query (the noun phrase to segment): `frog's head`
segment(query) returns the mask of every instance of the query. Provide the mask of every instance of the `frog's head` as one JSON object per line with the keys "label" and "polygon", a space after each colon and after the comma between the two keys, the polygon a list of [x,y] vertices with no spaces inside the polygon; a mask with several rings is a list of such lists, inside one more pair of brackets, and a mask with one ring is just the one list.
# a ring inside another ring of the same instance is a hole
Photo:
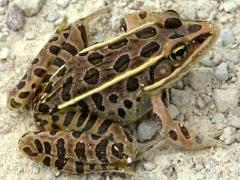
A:
{"label": "frog's head", "polygon": [[149,68],[149,85],[144,87],[144,92],[154,92],[160,88],[165,87],[168,83],[173,81],[178,78],[188,70],[194,63],[198,61],[199,57],[205,54],[207,49],[213,44],[218,36],[219,32],[218,28],[213,24],[209,22],[205,21],[198,21],[183,19],[178,16],[175,12],[168,12],[162,13],[160,19],[161,26],[163,26],[166,31],[166,38],[163,44],[161,55],[159,57],[159,61]]}

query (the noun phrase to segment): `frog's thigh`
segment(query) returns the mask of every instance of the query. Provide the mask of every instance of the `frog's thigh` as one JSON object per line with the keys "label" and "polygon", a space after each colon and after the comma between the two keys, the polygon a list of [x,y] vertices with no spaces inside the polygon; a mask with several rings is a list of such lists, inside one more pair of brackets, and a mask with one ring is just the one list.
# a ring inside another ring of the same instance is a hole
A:
{"label": "frog's thigh", "polygon": [[34,117],[36,124],[36,126],[42,131],[49,131],[53,130],[60,131],[72,131],[72,130],[89,133],[110,139],[114,139],[120,141],[124,141],[127,137],[128,141],[133,142],[134,140],[129,132],[124,128],[123,127],[112,120],[99,117],[94,114],[89,112],[84,112],[68,111],[64,113],[44,114],[40,114],[36,113],[35,112]]}
{"label": "frog's thigh", "polygon": [[134,144],[125,139],[125,141],[120,141],[110,140],[106,138],[98,136],[88,133],[82,133],[78,131],[45,131],[38,133],[28,133],[22,136],[19,142],[19,147],[21,151],[22,151],[32,159],[38,162],[42,162],[44,165],[52,167],[64,172],[77,174],[78,173],[88,173],[106,171],[122,172],[127,173],[131,173],[127,166],[131,161],[135,159],[136,151],[134,147]]}
{"label": "frog's thigh", "polygon": [[154,114],[154,118],[161,123],[163,127],[163,131],[167,139],[172,143],[179,146],[183,147],[183,148],[192,150],[206,148],[204,147],[219,146],[224,146],[221,142],[214,139],[210,137],[200,135],[196,135],[192,130],[180,125],[179,123],[175,123],[171,118],[163,102],[162,101],[162,93],[161,93],[154,95],[152,98],[153,110]]}

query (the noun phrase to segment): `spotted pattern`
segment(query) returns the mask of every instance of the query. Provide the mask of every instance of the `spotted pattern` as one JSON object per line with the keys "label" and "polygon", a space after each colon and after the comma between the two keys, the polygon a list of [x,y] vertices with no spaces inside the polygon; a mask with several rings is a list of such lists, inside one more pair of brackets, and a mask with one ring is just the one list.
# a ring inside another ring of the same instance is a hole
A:
{"label": "spotted pattern", "polygon": [[171,18],[167,18],[165,21],[164,25],[166,29],[173,29],[178,28],[182,26],[182,24],[180,20],[180,19],[173,17]]}
{"label": "spotted pattern", "polygon": [[73,57],[75,55],[79,52],[78,51],[74,46],[69,43],[64,43],[63,47],[61,48],[63,49],[70,53]]}
{"label": "spotted pattern", "polygon": [[44,146],[45,154],[49,154],[50,156],[51,152],[51,146],[49,142],[44,142]]}
{"label": "spotted pattern", "polygon": [[190,26],[189,24],[188,31],[188,32],[193,33],[201,30],[202,28],[202,26],[198,24],[191,24]]}
{"label": "spotted pattern", "polygon": [[176,141],[178,138],[177,134],[174,130],[170,130],[169,133],[169,137],[174,140]]}
{"label": "spotted pattern", "polygon": [[137,78],[131,77],[130,77],[127,82],[127,90],[130,92],[136,91],[139,87],[139,83]]}
{"label": "spotted pattern", "polygon": [[60,158],[55,161],[55,166],[58,170],[62,170],[66,164],[68,160],[66,159],[62,159]]}
{"label": "spotted pattern", "polygon": [[62,93],[61,91],[61,96],[64,101],[68,101],[72,98],[71,97],[70,93],[73,82],[73,77],[68,77],[64,83],[63,84]]}
{"label": "spotted pattern", "polygon": [[18,97],[22,99],[23,99],[27,98],[30,94],[30,92],[28,91],[26,92],[21,92]]}
{"label": "spotted pattern", "polygon": [[35,138],[34,143],[39,153],[42,153],[43,151],[43,147],[41,143],[37,138],[36,140]]}
{"label": "spotted pattern", "polygon": [[81,38],[83,42],[84,47],[85,49],[88,45],[87,42],[88,42],[87,38],[87,34],[86,29],[83,24],[80,24],[78,27],[78,29],[81,33]]}
{"label": "spotted pattern", "polygon": [[142,29],[139,31],[135,33],[136,37],[138,38],[145,39],[156,36],[157,35],[157,31],[156,28],[152,27],[147,27],[143,29]]}
{"label": "spotted pattern", "polygon": [[80,137],[82,133],[79,131],[74,131],[73,130],[72,135],[75,139],[80,138]]}
{"label": "spotted pattern", "polygon": [[179,38],[184,37],[183,35],[176,33],[172,34],[169,38],[170,39],[175,39]]}
{"label": "spotted pattern", "polygon": [[88,112],[84,111],[83,111],[79,117],[77,121],[76,127],[81,127],[87,118],[89,114]]}
{"label": "spotted pattern", "polygon": [[37,153],[32,152],[32,150],[28,147],[24,147],[23,149],[24,153],[25,153],[30,156],[37,156],[39,154]]}
{"label": "spotted pattern", "polygon": [[75,150],[74,151],[79,161],[86,161],[87,159],[85,153],[85,143],[78,142],[76,145]]}
{"label": "spotted pattern", "polygon": [[139,13],[139,17],[142,19],[145,19],[147,15],[147,12],[145,11],[143,11]]}
{"label": "spotted pattern", "polygon": [[151,42],[143,47],[141,51],[140,50],[140,55],[143,57],[148,58],[152,56],[154,54],[160,49],[160,45],[156,42],[152,41],[154,42]]}
{"label": "spotted pattern", "polygon": [[109,101],[113,103],[117,103],[118,97],[116,94],[111,94],[109,97]]}
{"label": "spotted pattern", "polygon": [[103,98],[101,94],[100,93],[96,93],[91,96],[91,97],[95,104],[98,110],[103,111],[105,110],[105,108],[102,103],[103,103]]}
{"label": "spotted pattern", "polygon": [[121,108],[118,109],[118,114],[121,118],[125,118],[126,114],[125,110]]}
{"label": "spotted pattern", "polygon": [[180,129],[182,133],[186,139],[190,139],[190,136],[188,130],[185,126],[180,126]]}
{"label": "spotted pattern", "polygon": [[90,54],[87,59],[91,64],[96,65],[102,62],[103,58],[103,54],[102,56],[101,54],[97,52],[94,52]]}
{"label": "spotted pattern", "polygon": [[128,54],[123,54],[125,55],[120,56],[117,60],[113,66],[113,68],[115,71],[120,73],[124,71],[128,68],[130,60],[130,59]]}
{"label": "spotted pattern", "polygon": [[76,169],[76,172],[79,173],[79,174],[84,172],[84,163],[80,161],[76,161],[75,165]]}
{"label": "spotted pattern", "polygon": [[18,89],[20,90],[21,89],[25,86],[25,82],[24,81],[20,81],[17,86]]}
{"label": "spotted pattern", "polygon": [[31,64],[33,65],[38,63],[39,62],[39,58],[34,58],[34,59]]}
{"label": "spotted pattern", "polygon": [[108,46],[109,49],[114,50],[121,48],[127,45],[128,41],[127,39],[122,39],[109,45]]}
{"label": "spotted pattern", "polygon": [[47,71],[41,68],[37,68],[35,69],[34,70],[34,75],[38,76],[39,77],[43,77],[43,76],[46,72]]}
{"label": "spotted pattern", "polygon": [[69,111],[68,113],[67,111],[63,124],[66,128],[67,127],[71,124],[71,122],[74,117],[74,115],[77,113],[74,111]]}
{"label": "spotted pattern", "polygon": [[42,161],[44,165],[49,166],[50,166],[50,157],[45,157],[43,161]]}
{"label": "spotted pattern", "polygon": [[83,132],[87,132],[88,131],[92,128],[96,121],[98,117],[96,115],[92,114],[90,118],[88,120],[85,126],[82,130]]}
{"label": "spotted pattern", "polygon": [[84,81],[89,84],[92,85],[96,84],[98,81],[100,74],[100,73],[96,68],[92,68],[88,70],[87,70],[84,76]]}
{"label": "spotted pattern", "polygon": [[132,105],[133,105],[132,101],[128,100],[124,100],[124,106],[129,109],[131,109]]}
{"label": "spotted pattern", "polygon": [[104,139],[102,139],[96,146],[95,151],[96,157],[104,164],[108,163],[107,155],[106,150],[108,143],[109,143],[108,140]]}
{"label": "spotted pattern", "polygon": [[58,57],[57,56],[53,62],[53,66],[54,65],[58,67],[60,67],[64,65],[65,63],[66,62],[62,59]]}
{"label": "spotted pattern", "polygon": [[56,55],[60,52],[61,48],[57,46],[53,45],[52,44],[49,48],[49,52],[55,55]]}
{"label": "spotted pattern", "polygon": [[57,156],[62,159],[64,159],[66,152],[66,150],[64,146],[65,144],[65,142],[63,138],[62,138],[58,139],[58,140],[56,144],[57,152]]}
{"label": "spotted pattern", "polygon": [[109,127],[113,124],[113,121],[108,119],[107,119],[103,121],[101,125],[100,125],[97,133],[101,135],[102,134],[106,133],[107,132]]}
{"label": "spotted pattern", "polygon": [[112,149],[110,150],[112,150],[112,154],[116,157],[120,159],[125,159],[129,157],[127,155],[123,153],[124,147],[123,149],[123,144],[121,143],[115,143],[112,145]]}

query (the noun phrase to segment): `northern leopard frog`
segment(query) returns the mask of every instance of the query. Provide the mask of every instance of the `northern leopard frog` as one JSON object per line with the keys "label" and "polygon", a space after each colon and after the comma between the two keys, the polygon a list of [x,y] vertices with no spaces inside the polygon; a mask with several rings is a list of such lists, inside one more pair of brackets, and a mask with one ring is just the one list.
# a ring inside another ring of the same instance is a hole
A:
{"label": "northern leopard frog", "polygon": [[161,99],[161,90],[188,70],[197,60],[213,43],[217,36],[217,29],[213,24],[203,21],[195,21],[183,19],[173,10],[163,12],[138,12],[125,16],[121,21],[121,26],[126,32],[115,38],[88,47],[87,36],[89,22],[94,18],[100,15],[102,11],[94,13],[69,25],[63,23],[33,61],[26,74],[19,83],[16,88],[11,91],[8,102],[11,109],[31,108],[36,124],[40,131],[23,135],[19,142],[20,149],[32,159],[41,162],[47,166],[54,167],[61,171],[72,173],[87,173],[105,171],[125,172],[129,174],[128,164],[137,159],[140,153],[138,143],[128,130],[123,126],[140,119],[144,115],[153,110],[153,115],[162,123],[166,138],[173,143],[189,149],[195,149],[209,146],[208,142],[196,138],[193,133],[183,126],[173,123],[167,114]]}

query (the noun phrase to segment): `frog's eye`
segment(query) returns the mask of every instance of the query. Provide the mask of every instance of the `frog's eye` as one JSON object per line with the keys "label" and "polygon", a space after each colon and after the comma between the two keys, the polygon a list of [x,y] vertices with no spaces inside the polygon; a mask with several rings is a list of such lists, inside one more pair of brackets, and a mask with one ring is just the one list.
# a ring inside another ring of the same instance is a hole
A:
{"label": "frog's eye", "polygon": [[182,43],[174,47],[170,55],[170,60],[175,61],[179,61],[183,59],[187,56],[188,52],[188,46],[186,44]]}

